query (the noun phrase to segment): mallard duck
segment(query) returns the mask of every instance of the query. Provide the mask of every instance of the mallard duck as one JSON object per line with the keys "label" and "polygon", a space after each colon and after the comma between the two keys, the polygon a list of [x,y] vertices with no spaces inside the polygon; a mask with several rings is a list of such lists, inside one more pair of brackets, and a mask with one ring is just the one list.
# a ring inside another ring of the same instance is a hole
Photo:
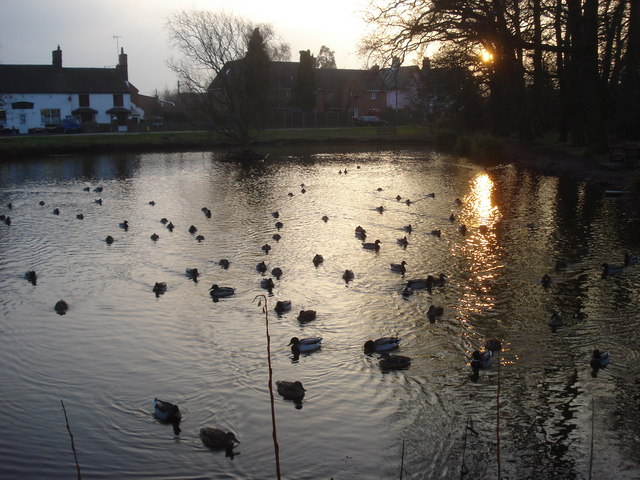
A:
{"label": "mallard duck", "polygon": [[275,211],[271,213],[272,217],[275,218],[279,218],[279,212],[277,211]]}
{"label": "mallard duck", "polygon": [[324,259],[322,255],[318,254],[316,254],[313,259],[312,261],[313,263],[316,267],[320,264],[324,262]]}
{"label": "mallard duck", "polygon": [[549,317],[547,321],[548,326],[551,327],[552,331],[555,331],[555,329],[562,326],[564,322],[562,316],[555,310],[553,310]]}
{"label": "mallard duck", "polygon": [[60,210],[59,208],[55,208],[52,213],[55,215],[60,215]]}
{"label": "mallard duck", "polygon": [[437,278],[433,279],[433,284],[438,287],[444,287],[446,283],[446,278],[448,278],[448,276],[444,273],[440,273]]}
{"label": "mallard duck", "polygon": [[377,206],[375,210],[379,212],[381,214],[383,213],[384,209],[383,205],[378,207]]}
{"label": "mallard duck", "polygon": [[256,270],[261,273],[262,273],[266,272],[268,268],[264,261],[262,261],[256,265]]}
{"label": "mallard duck", "polygon": [[315,310],[301,310],[297,318],[299,322],[305,322],[315,320],[317,315]]}
{"label": "mallard duck", "polygon": [[197,281],[197,279],[200,275],[197,268],[186,268],[186,276],[191,279],[195,281]]}
{"label": "mallard duck", "polygon": [[399,355],[390,355],[389,353],[383,352],[380,359],[379,364],[380,368],[384,370],[395,370],[406,369],[410,366],[411,362],[410,357]]}
{"label": "mallard duck", "polygon": [[280,280],[280,279],[283,274],[283,272],[281,268],[280,267],[276,267],[271,270],[271,274],[278,280]]}
{"label": "mallard duck", "polygon": [[197,241],[200,242],[204,241],[205,239],[206,238],[202,235],[197,235],[196,238]]}
{"label": "mallard duck", "polygon": [[406,261],[402,260],[400,264],[390,264],[390,268],[392,271],[404,274],[406,273],[406,269],[405,265],[407,264]]}
{"label": "mallard duck", "polygon": [[100,198],[93,201],[95,202],[95,203],[99,205],[102,205],[103,204],[103,200]]}
{"label": "mallard duck", "polygon": [[278,241],[282,238],[280,234],[276,233],[277,234],[272,235],[272,239],[276,241]]}
{"label": "mallard duck", "polygon": [[355,236],[360,237],[366,237],[366,231],[363,227],[359,226],[358,225],[355,229]]}
{"label": "mallard duck", "polygon": [[166,224],[166,228],[170,231],[172,232],[174,228],[175,228],[173,223],[172,222],[168,222],[170,223]]}
{"label": "mallard duck", "polygon": [[432,289],[434,279],[430,274],[427,278],[423,279],[414,279],[408,280],[406,286],[413,290],[420,289]]}
{"label": "mallard duck", "polygon": [[439,229],[435,229],[430,232],[432,236],[441,237],[441,230]]}
{"label": "mallard duck", "polygon": [[[76,218],[82,220],[84,219],[84,215],[81,213],[76,215]],[[4,221],[9,225],[10,223],[10,219],[8,216],[7,219]]]}
{"label": "mallard duck", "polygon": [[346,269],[344,272],[342,277],[344,281],[348,283],[349,282],[354,279],[354,273],[352,270]]}
{"label": "mallard duck", "polygon": [[326,223],[327,221],[328,223],[329,217],[325,215],[320,219],[324,220],[322,221]]}
{"label": "mallard duck", "polygon": [[270,253],[268,252],[273,248],[268,244],[266,244],[261,247],[262,251],[266,254]]}
{"label": "mallard duck", "polygon": [[275,307],[275,311],[280,314],[291,310],[292,306],[292,302],[289,300],[285,300],[283,301],[277,301]]}
{"label": "mallard duck", "polygon": [[397,243],[401,246],[406,248],[407,247],[409,243],[407,238],[405,235],[403,238],[399,238],[397,239]]}
{"label": "mallard duck", "polygon": [[632,256],[628,253],[624,253],[624,266],[626,267],[631,266],[636,264],[640,261],[640,257],[636,256]]}
{"label": "mallard duck", "polygon": [[85,187],[84,186],[83,191],[88,192],[90,191],[90,187]]}
{"label": "mallard duck", "polygon": [[278,230],[282,229],[284,225],[283,224],[283,223],[279,221],[275,223],[275,226],[277,229]]}
{"label": "mallard duck", "polygon": [[188,230],[189,232],[189,233],[193,234],[197,232],[198,228],[193,225],[191,225]]}
{"label": "mallard duck", "polygon": [[105,242],[109,245],[113,243],[114,242],[114,238],[112,236],[108,236],[105,238]]}
{"label": "mallard duck", "polygon": [[155,242],[156,241],[159,239],[159,235],[158,235],[155,233],[153,233],[150,237],[151,240]]}
{"label": "mallard duck", "polygon": [[125,230],[126,231],[128,231],[129,225],[128,221],[126,220],[119,224],[119,227]]}
{"label": "mallard duck", "polygon": [[435,193],[432,192],[432,193],[427,194],[426,197],[429,198],[435,198]]}
{"label": "mallard duck", "polygon": [[224,269],[228,269],[230,265],[230,261],[228,259],[224,259],[224,258],[218,261],[219,266]]}
{"label": "mallard duck", "polygon": [[93,189],[94,192],[99,193],[103,191],[103,187],[99,186]]}
{"label": "mallard duck", "polygon": [[301,191],[302,194],[306,193],[306,189],[304,188],[302,188]]}
{"label": "mallard duck", "polygon": [[152,290],[155,294],[157,298],[158,297],[163,294],[166,293],[167,289],[167,284],[164,282],[156,282]]}
{"label": "mallard duck", "polygon": [[551,285],[552,281],[552,280],[551,276],[547,273],[545,273],[541,278],[540,282],[543,287],[543,288],[547,288]]}
{"label": "mallard duck", "polygon": [[212,212],[208,209],[207,208],[204,212],[204,213],[207,218],[211,218],[212,214]]}
{"label": "mallard duck", "polygon": [[60,300],[55,304],[54,309],[59,315],[64,315],[67,311],[69,307],[66,301],[64,300]]}
{"label": "mallard duck", "polygon": [[214,449],[225,449],[227,456],[233,457],[233,448],[240,443],[233,432],[225,432],[222,430],[212,427],[204,427],[200,429],[199,435],[203,443],[208,447]]}
{"label": "mallard duck", "polygon": [[442,316],[444,311],[442,307],[435,307],[434,305],[430,305],[430,306],[427,312],[427,316],[429,320],[433,323],[436,319],[437,317]]}
{"label": "mallard duck", "polygon": [[405,204],[409,206],[412,203],[410,199],[406,199],[405,202]]}
{"label": "mallard duck", "polygon": [[168,223],[168,219],[163,217],[162,219],[161,217],[160,223],[164,225],[166,225]]}
{"label": "mallard duck", "polygon": [[300,339],[297,337],[292,337],[288,346],[291,346],[291,350],[294,354],[314,351],[321,348],[322,337],[313,337]]}
{"label": "mallard duck", "polygon": [[152,403],[154,407],[154,417],[163,422],[172,424],[175,436],[180,434],[181,430],[179,426],[182,418],[182,416],[177,405],[155,398]]}
{"label": "mallard duck", "polygon": [[33,285],[35,286],[37,282],[37,275],[35,271],[27,271],[25,274],[25,279]]}
{"label": "mallard duck", "polygon": [[378,251],[380,248],[380,244],[381,242],[378,238],[375,242],[371,243],[362,243],[362,247],[365,249]]}
{"label": "mallard duck", "polygon": [[412,231],[412,225],[410,224],[403,226],[403,230],[408,233],[411,233]]}
{"label": "mallard duck", "polygon": [[148,204],[151,206],[155,206],[156,204],[156,202],[152,200],[153,201],[149,201]]}
{"label": "mallard duck", "polygon": [[395,197],[396,201],[399,201],[403,198],[399,195],[398,195]]}
{"label": "mallard duck", "polygon": [[364,343],[364,352],[368,354],[370,353],[381,352],[392,350],[398,348],[399,346],[400,339],[396,337],[382,337],[375,340],[369,340]]}
{"label": "mallard duck", "polygon": [[620,265],[611,265],[607,263],[604,263],[600,266],[602,266],[602,273],[601,275],[603,278],[609,275],[616,275],[622,273],[624,270],[624,266]]}
{"label": "mallard duck", "polygon": [[472,354],[471,366],[472,370],[472,378],[475,382],[479,377],[479,371],[482,369],[486,369],[490,368],[492,364],[493,352],[490,350],[486,350],[482,352],[475,350]]}
{"label": "mallard duck", "polygon": [[300,381],[277,381],[276,384],[278,393],[284,398],[288,400],[300,401],[304,398],[306,390],[305,389]]}
{"label": "mallard duck", "polygon": [[265,278],[261,280],[260,284],[261,288],[267,289],[268,290],[270,294],[275,286],[274,282],[272,278]]}
{"label": "mallard duck", "polygon": [[210,288],[210,295],[213,297],[218,298],[227,297],[233,295],[235,291],[235,289],[231,287],[221,287],[216,284],[213,284]]}
{"label": "mallard duck", "polygon": [[610,361],[610,356],[608,351],[601,352],[598,348],[593,351],[592,357],[590,361],[590,365],[592,370],[591,376],[596,377],[599,369],[605,368],[609,365]]}

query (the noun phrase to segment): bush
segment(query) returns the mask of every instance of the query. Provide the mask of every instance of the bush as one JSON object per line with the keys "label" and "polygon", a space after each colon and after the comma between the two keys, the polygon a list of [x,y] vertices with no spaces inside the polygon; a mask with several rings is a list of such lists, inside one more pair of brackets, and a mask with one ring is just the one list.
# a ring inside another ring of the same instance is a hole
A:
{"label": "bush", "polygon": [[440,151],[449,152],[453,151],[458,139],[458,137],[456,133],[452,131],[441,131],[436,136],[435,143],[436,149]]}
{"label": "bush", "polygon": [[471,142],[472,147],[471,154],[472,156],[483,159],[497,157],[502,151],[502,143],[498,138],[491,135],[483,134],[472,135]]}
{"label": "bush", "polygon": [[453,149],[453,153],[458,156],[462,156],[467,157],[472,155],[472,142],[471,137],[467,136],[462,136],[457,138],[457,140]]}

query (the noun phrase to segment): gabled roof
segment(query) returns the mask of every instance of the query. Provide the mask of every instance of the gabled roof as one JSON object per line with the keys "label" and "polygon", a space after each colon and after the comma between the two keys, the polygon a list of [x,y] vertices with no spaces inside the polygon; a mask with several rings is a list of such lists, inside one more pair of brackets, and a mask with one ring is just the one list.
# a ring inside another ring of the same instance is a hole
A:
{"label": "gabled roof", "polygon": [[0,64],[0,93],[60,93],[64,94],[79,93],[129,93],[129,87],[117,68],[58,68],[51,65],[8,65]]}

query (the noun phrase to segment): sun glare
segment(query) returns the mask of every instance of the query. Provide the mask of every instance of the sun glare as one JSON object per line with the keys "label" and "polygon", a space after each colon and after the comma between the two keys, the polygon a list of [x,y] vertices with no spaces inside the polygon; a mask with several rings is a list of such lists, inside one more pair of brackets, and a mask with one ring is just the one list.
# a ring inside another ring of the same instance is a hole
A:
{"label": "sun glare", "polygon": [[486,50],[482,50],[481,54],[481,58],[484,63],[489,63],[493,60],[493,56],[490,52]]}

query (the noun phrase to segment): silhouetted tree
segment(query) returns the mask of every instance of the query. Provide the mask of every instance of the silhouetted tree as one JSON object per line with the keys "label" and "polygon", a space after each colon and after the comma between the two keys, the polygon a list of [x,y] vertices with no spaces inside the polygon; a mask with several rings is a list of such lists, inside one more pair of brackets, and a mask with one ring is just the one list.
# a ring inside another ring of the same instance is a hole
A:
{"label": "silhouetted tree", "polygon": [[335,52],[331,50],[326,46],[322,45],[320,49],[319,53],[317,57],[317,68],[333,69],[337,69],[335,58]]}
{"label": "silhouetted tree", "polygon": [[298,73],[296,79],[296,85],[293,94],[292,104],[305,111],[310,111],[314,109],[316,104],[315,93],[315,78],[316,60],[311,54],[309,50],[305,51],[300,51],[300,61],[298,69]]}

